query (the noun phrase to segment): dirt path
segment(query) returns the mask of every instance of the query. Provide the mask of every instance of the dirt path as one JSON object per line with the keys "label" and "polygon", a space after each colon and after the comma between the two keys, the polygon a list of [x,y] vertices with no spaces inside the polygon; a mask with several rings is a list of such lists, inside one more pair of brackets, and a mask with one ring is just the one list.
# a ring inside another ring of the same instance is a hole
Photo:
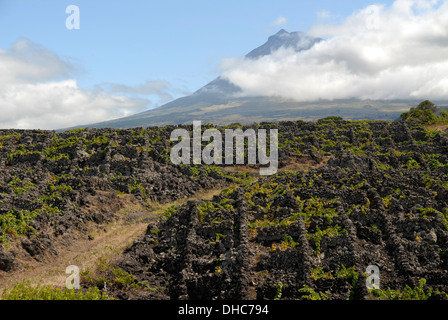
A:
{"label": "dirt path", "polygon": [[448,128],[448,124],[436,124],[434,125],[428,125],[425,127],[429,130],[433,130],[432,131],[436,130],[440,131],[444,131]]}
{"label": "dirt path", "polygon": [[95,267],[97,263],[100,259],[110,260],[120,255],[123,250],[130,245],[141,235],[145,232],[149,222],[156,220],[165,209],[172,205],[181,205],[189,200],[204,199],[211,199],[215,194],[219,194],[223,188],[218,188],[214,190],[201,192],[196,196],[157,206],[155,211],[142,211],[140,206],[136,212],[133,207],[122,209],[123,218],[111,223],[100,226],[95,226],[87,235],[79,233],[73,235],[69,247],[65,244],[55,245],[58,255],[53,255],[48,253],[39,257],[39,261],[32,258],[20,259],[20,269],[6,273],[0,271],[0,297],[6,287],[10,288],[25,279],[29,280],[34,284],[47,284],[56,287],[64,287],[66,279],[69,275],[65,273],[67,266],[72,265],[78,266],[81,272]]}
{"label": "dirt path", "polygon": [[64,287],[67,276],[65,273],[66,267],[70,265],[76,265],[82,271],[95,266],[95,263],[101,258],[110,258],[119,254],[128,246],[140,235],[144,232],[149,222],[141,222],[129,224],[122,222],[117,222],[111,225],[105,226],[105,230],[98,230],[92,241],[85,237],[74,241],[72,245],[64,248],[58,248],[59,254],[45,257],[42,262],[31,260],[25,261],[19,270],[8,273],[6,276],[0,277],[0,294],[5,287],[11,287],[15,284],[25,279],[29,279],[32,283],[49,284],[56,287]]}

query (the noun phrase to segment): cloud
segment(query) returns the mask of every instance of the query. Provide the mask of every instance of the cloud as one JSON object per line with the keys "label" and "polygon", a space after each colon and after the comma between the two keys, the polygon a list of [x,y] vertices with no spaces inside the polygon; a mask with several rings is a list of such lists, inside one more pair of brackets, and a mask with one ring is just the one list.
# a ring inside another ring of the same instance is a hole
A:
{"label": "cloud", "polygon": [[70,64],[62,60],[56,55],[37,44],[27,39],[20,39],[7,50],[0,49],[0,81],[2,84],[14,82],[27,82],[51,80],[60,77],[68,77],[73,68]]}
{"label": "cloud", "polygon": [[270,55],[262,57],[256,60],[240,58],[228,59],[222,62],[223,77],[241,88],[245,96],[276,96],[303,101],[327,100],[356,98],[363,99],[421,99],[448,100],[448,3],[434,0],[397,0],[391,6],[379,5],[371,5],[354,13],[339,24],[331,25],[316,25],[308,31],[308,35],[325,39],[308,50],[297,52],[292,49],[281,48]]}
{"label": "cloud", "polygon": [[130,99],[124,96],[115,96],[105,92],[81,90],[75,80],[54,81],[39,83],[17,84],[8,86],[7,90],[0,90],[0,109],[3,115],[0,121],[0,128],[17,128],[30,129],[34,128],[47,129],[58,129],[83,124],[87,124],[130,115],[136,111],[143,110],[148,102],[143,100]]}
{"label": "cloud", "polygon": [[276,20],[271,23],[274,26],[282,26],[286,24],[287,22],[287,18],[283,16],[281,16],[276,19]]}
{"label": "cloud", "polygon": [[41,129],[55,129],[103,121],[130,115],[136,112],[145,110],[150,101],[140,98],[130,98],[124,95],[115,95],[98,88],[91,90],[81,89],[71,75],[77,70],[71,64],[63,60],[54,53],[27,39],[20,39],[7,50],[0,49],[0,111],[2,115],[0,119],[0,128]]}
{"label": "cloud", "polygon": [[174,99],[171,93],[172,89],[168,83],[164,81],[160,81],[154,80],[156,81],[148,81],[143,84],[138,85],[134,86],[130,86],[121,84],[109,83],[104,85],[107,89],[107,91],[114,93],[124,93],[142,95],[155,95],[161,98],[165,102]]}
{"label": "cloud", "polygon": [[326,19],[331,17],[331,13],[330,12],[326,10],[322,10],[317,13],[317,17],[321,19]]}

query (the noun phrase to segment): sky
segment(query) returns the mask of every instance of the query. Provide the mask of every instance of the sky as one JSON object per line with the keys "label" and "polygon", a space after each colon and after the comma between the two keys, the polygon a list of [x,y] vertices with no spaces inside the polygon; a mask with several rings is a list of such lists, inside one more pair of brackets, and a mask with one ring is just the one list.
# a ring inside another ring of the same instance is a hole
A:
{"label": "sky", "polygon": [[[351,97],[388,99],[427,96],[448,99],[448,60],[448,8],[445,0],[370,0],[366,1],[254,0],[166,0],[162,1],[130,0],[105,1],[101,0],[0,0],[0,110],[3,115],[0,119],[0,128],[55,129],[114,119],[157,107],[176,98],[190,94],[220,75],[241,87],[245,95],[267,94],[305,101]],[[268,37],[283,28],[288,31],[303,31],[325,40],[308,51],[300,53],[281,49],[271,55],[255,61],[244,60],[244,55],[266,42]],[[79,8],[79,29],[68,29],[74,11],[66,11],[71,4]]]}

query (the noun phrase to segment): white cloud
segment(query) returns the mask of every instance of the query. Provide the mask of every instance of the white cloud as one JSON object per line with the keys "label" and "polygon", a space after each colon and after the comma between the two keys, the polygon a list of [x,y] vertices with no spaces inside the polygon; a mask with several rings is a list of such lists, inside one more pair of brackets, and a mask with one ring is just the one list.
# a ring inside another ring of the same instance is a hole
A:
{"label": "white cloud", "polygon": [[321,19],[326,19],[331,17],[331,13],[330,12],[326,10],[322,10],[317,13],[317,17]]}
{"label": "white cloud", "polygon": [[167,82],[163,81],[153,80],[155,81],[148,81],[143,84],[138,85],[134,86],[122,85],[124,84],[109,83],[104,85],[107,89],[107,91],[114,93],[127,93],[141,95],[156,95],[160,97],[165,102],[174,99],[170,92],[172,89]]}
{"label": "white cloud", "polygon": [[14,43],[10,49],[6,50],[0,49],[0,83],[43,81],[54,79],[58,77],[67,77],[72,70],[71,65],[61,59],[53,53],[43,48],[39,45],[27,39],[22,39]]}
{"label": "white cloud", "polygon": [[0,111],[2,115],[0,119],[0,128],[43,129],[55,129],[103,121],[126,116],[145,109],[149,101],[145,99],[130,98],[123,95],[114,95],[101,89],[89,90],[81,89],[75,80],[70,77],[71,73],[75,71],[71,65],[50,51],[29,40],[21,39],[7,50],[0,49]]}
{"label": "white cloud", "polygon": [[39,83],[17,84],[8,86],[7,90],[0,90],[0,109],[3,115],[0,121],[0,128],[20,128],[29,129],[33,128],[48,129],[57,129],[82,124],[87,124],[130,115],[139,110],[143,110],[148,101],[143,100],[130,99],[124,96],[115,96],[103,91],[95,91],[81,90],[75,80],[64,80]]}
{"label": "white cloud", "polygon": [[287,22],[287,18],[283,16],[278,17],[275,21],[272,22],[273,27],[274,26],[282,26],[286,24]]}
{"label": "white cloud", "polygon": [[282,48],[269,56],[265,56],[257,60],[243,59],[228,59],[223,62],[223,76],[243,89],[243,95],[279,96],[300,101],[311,101],[321,99],[343,99],[350,98],[373,99],[448,99],[448,3],[434,0],[397,0],[389,7],[382,5],[372,5],[356,12],[337,25],[316,25],[307,34],[326,39],[306,51],[298,52]]}

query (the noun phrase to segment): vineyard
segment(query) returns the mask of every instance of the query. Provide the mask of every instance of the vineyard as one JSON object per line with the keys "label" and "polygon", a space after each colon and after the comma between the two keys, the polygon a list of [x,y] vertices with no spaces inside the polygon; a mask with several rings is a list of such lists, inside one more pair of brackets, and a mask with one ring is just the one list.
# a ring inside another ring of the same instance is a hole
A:
{"label": "vineyard", "polygon": [[[107,286],[108,297],[116,299],[293,299],[301,300],[428,299],[448,299],[448,137],[445,131],[405,121],[345,121],[334,117],[312,122],[296,121],[217,127],[220,131],[230,127],[279,129],[279,170],[276,175],[260,177],[257,166],[172,165],[169,154],[172,143],[169,138],[174,126],[127,129],[83,129],[57,133],[50,131],[4,130],[0,132],[0,202],[0,279],[6,279],[30,259],[47,262],[79,235],[88,236],[92,226],[100,227],[123,217],[129,203],[152,216],[147,222],[146,231],[112,259],[99,261],[95,268],[81,272],[81,284],[86,293],[104,299],[97,291]],[[366,286],[366,268],[372,265],[379,267],[381,288],[370,290]],[[221,190],[208,199],[200,197],[212,188]],[[20,291],[32,290],[22,282]],[[20,296],[16,287],[11,297]]]}

